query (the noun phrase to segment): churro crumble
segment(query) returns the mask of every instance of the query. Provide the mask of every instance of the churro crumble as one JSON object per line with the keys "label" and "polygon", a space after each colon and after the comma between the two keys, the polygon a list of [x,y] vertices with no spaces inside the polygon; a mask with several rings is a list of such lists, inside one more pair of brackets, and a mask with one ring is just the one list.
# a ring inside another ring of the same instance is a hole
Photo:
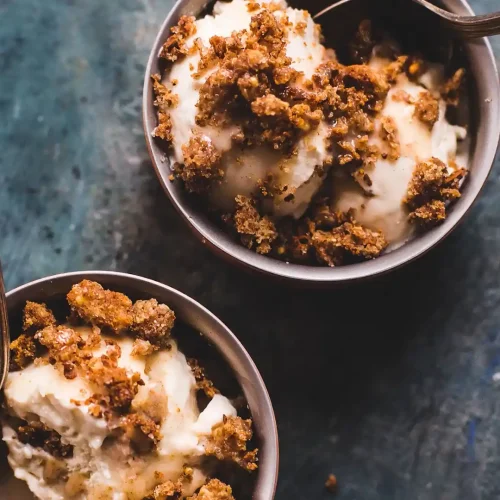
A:
{"label": "churro crumble", "polygon": [[[396,248],[445,219],[449,205],[460,196],[460,187],[467,172],[459,155],[458,142],[466,137],[466,129],[449,123],[446,108],[458,106],[465,72],[462,68],[447,77],[443,65],[431,63],[414,54],[404,54],[393,40],[373,34],[370,21],[363,21],[349,44],[350,60],[339,62],[333,49],[324,47],[321,31],[308,12],[289,7],[284,0],[257,2],[246,0],[215,3],[212,14],[198,19],[182,16],[159,55],[164,67],[163,75],[152,75],[159,123],[153,135],[165,140],[173,171],[172,181],[182,182],[186,190],[201,198],[210,216],[218,218],[226,229],[248,249],[289,262],[335,266],[374,258]],[[318,206],[322,206],[322,216],[318,218]]]}
{"label": "churro crumble", "polygon": [[[124,294],[104,289],[99,283],[85,280],[72,287],[67,296],[71,315],[61,324],[45,304],[27,302],[24,311],[22,333],[11,345],[11,366],[5,386],[2,419],[3,438],[9,449],[8,459],[16,477],[25,481],[34,495],[43,500],[87,499],[92,500],[235,500],[232,487],[217,478],[217,464],[225,462],[249,472],[257,470],[258,450],[250,446],[253,435],[252,420],[239,417],[232,402],[220,393],[196,359],[187,359],[179,350],[173,335],[176,314],[168,306],[153,299],[132,301]],[[197,400],[200,393],[208,402],[203,409]]]}

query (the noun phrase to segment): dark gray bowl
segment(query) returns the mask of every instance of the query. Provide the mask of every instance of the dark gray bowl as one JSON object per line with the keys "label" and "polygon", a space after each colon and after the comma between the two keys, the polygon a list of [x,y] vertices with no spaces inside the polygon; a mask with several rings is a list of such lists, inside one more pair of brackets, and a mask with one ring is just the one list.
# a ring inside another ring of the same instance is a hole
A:
{"label": "dark gray bowl", "polygon": [[[485,39],[464,43],[463,48],[469,73],[472,77],[469,99],[471,110],[470,129],[472,137],[468,166],[470,174],[464,188],[463,195],[451,209],[449,215],[443,224],[409,242],[397,250],[371,261],[335,268],[326,268],[285,263],[250,251],[234,240],[195,206],[180,184],[169,180],[170,166],[164,152],[151,135],[156,125],[156,119],[150,75],[160,72],[158,58],[160,48],[169,35],[171,26],[175,25],[181,15],[198,15],[207,4],[207,0],[178,0],[162,26],[153,46],[146,69],[143,96],[143,122],[149,153],[160,182],[174,205],[203,243],[232,262],[267,275],[303,283],[323,284],[355,281],[389,272],[421,256],[449,234],[458,224],[474,202],[485,182],[493,164],[500,135],[500,87],[496,65],[490,43]],[[472,10],[465,0],[442,0],[443,6],[450,11],[460,14],[471,14]],[[320,0],[314,8],[304,0],[289,0],[290,5],[301,8],[308,8],[314,13],[324,7],[324,0]]]}
{"label": "dark gray bowl", "polygon": [[[45,278],[26,284],[7,293],[7,299],[12,337],[15,333],[15,323],[21,309],[27,300],[47,302],[62,301],[72,285],[84,279],[89,279],[99,282],[105,287],[128,294],[133,298],[156,298],[172,307],[180,321],[200,332],[213,344],[234,373],[247,401],[254,423],[259,450],[259,467],[256,473],[255,490],[252,497],[255,500],[273,500],[277,483],[279,456],[277,427],[271,402],[266,388],[261,376],[246,350],[231,331],[209,311],[197,302],[180,292],[167,286],[145,278],[121,273],[95,271],[67,273]],[[21,482],[15,479],[6,462],[4,454],[0,461],[0,499],[27,500],[33,498],[26,486]]]}

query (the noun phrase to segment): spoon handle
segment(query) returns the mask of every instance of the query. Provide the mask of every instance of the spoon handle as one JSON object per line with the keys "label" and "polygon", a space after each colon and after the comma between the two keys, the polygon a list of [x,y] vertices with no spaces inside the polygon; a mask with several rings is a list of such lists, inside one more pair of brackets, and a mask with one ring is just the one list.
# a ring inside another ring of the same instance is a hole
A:
{"label": "spoon handle", "polygon": [[449,12],[441,8],[436,6],[428,0],[412,0],[430,10],[442,18],[448,25],[452,29],[463,37],[468,38],[476,38],[500,34],[500,12],[495,12],[487,14],[477,15],[460,15]]}
{"label": "spoon handle", "polygon": [[10,351],[9,347],[10,343],[9,325],[8,318],[7,305],[4,282],[1,264],[0,261],[0,340],[1,344],[0,349],[0,388],[3,386],[8,372]]}

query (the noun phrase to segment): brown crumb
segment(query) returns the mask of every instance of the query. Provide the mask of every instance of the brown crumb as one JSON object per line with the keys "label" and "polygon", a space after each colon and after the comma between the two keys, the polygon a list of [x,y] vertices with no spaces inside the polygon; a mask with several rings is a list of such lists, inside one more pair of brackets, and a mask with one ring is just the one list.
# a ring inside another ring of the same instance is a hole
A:
{"label": "brown crumb", "polygon": [[267,94],[266,96],[260,97],[254,100],[251,106],[253,113],[257,116],[262,117],[266,116],[279,117],[288,117],[290,106],[288,103],[280,99],[272,94]]}
{"label": "brown crumb", "polygon": [[131,327],[131,331],[141,339],[147,341],[154,346],[160,347],[166,347],[175,321],[175,314],[167,305],[158,303],[156,299],[151,299],[147,300],[139,300],[135,302],[132,308],[132,313],[133,319]]}
{"label": "brown crumb", "polygon": [[82,338],[74,329],[62,325],[57,326],[49,326],[40,331],[35,334],[35,339],[39,341],[41,345],[45,346],[49,351],[53,351],[57,355],[66,348],[80,344],[81,348]]}
{"label": "brown crumb", "polygon": [[37,348],[34,340],[32,336],[25,334],[21,334],[18,338],[12,341],[10,345],[10,362],[9,371],[18,371],[27,366],[35,360]]}
{"label": "brown crumb", "polygon": [[247,442],[251,440],[252,436],[252,420],[244,420],[240,417],[228,417],[224,416],[223,422],[217,424],[212,428],[212,432],[205,445],[205,453],[210,456],[214,456],[219,460],[229,460],[235,462],[241,467],[249,471],[257,470],[257,456],[258,450],[247,451]]}
{"label": "brown crumb", "polygon": [[74,285],[68,294],[67,299],[72,311],[84,321],[115,333],[119,333],[127,329],[131,326],[133,320],[131,300],[123,294],[105,289],[98,283],[87,280],[83,280],[82,282]]}
{"label": "brown crumb", "polygon": [[266,216],[261,216],[257,210],[252,200],[239,194],[235,199],[237,208],[233,217],[235,230],[241,235],[241,242],[248,248],[255,247],[257,252],[262,254],[266,254],[270,252],[272,242],[276,239],[277,235],[276,229],[272,221]]}
{"label": "brown crumb", "polygon": [[329,198],[320,199],[320,198],[315,200],[311,210],[312,220],[309,229],[312,233],[315,230],[330,230],[343,224],[346,222],[352,222],[353,218],[352,210],[348,212],[334,211],[331,206]]}
{"label": "brown crumb", "polygon": [[207,138],[199,134],[191,135],[188,143],[182,146],[182,150],[184,159],[184,164],[178,168],[178,174],[184,182],[187,189],[192,192],[199,193],[205,193],[215,183],[220,182],[224,175],[224,171],[220,167],[221,156],[211,141]]}
{"label": "brown crumb", "polygon": [[158,124],[153,131],[153,136],[171,143],[173,139],[172,132],[172,124],[169,109],[178,103],[178,96],[167,89],[167,87],[161,83],[161,79],[160,75],[156,74],[152,75],[153,85],[153,89],[155,97],[154,105],[158,110]]}
{"label": "brown crumb", "polygon": [[201,487],[198,493],[193,496],[189,497],[188,500],[235,500],[232,494],[232,488],[224,483],[217,479],[211,479],[208,483]]}
{"label": "brown crumb", "polygon": [[196,33],[195,17],[183,15],[179,20],[177,25],[171,28],[171,33],[172,33],[163,46],[160,53],[160,57],[172,62],[176,61],[180,57],[187,55],[188,51],[185,45],[185,40]]}
{"label": "brown crumb", "polygon": [[197,390],[201,390],[205,393],[207,397],[212,398],[214,397],[214,395],[219,393],[219,391],[214,385],[212,381],[206,377],[205,370],[201,367],[196,359],[190,358],[188,362],[196,381]]}
{"label": "brown crumb", "polygon": [[416,166],[409,184],[404,201],[412,212],[410,213],[409,220],[416,223],[421,227],[431,227],[445,219],[446,215],[446,202],[458,199],[461,195],[459,188],[461,180],[466,176],[466,169],[456,168],[450,175],[445,164],[440,160],[436,158],[432,158],[426,161],[421,162]]}
{"label": "brown crumb", "polygon": [[302,103],[294,105],[290,109],[289,118],[291,123],[298,129],[304,132],[308,132],[311,130],[315,129],[323,118],[323,114],[321,110],[312,110],[309,104]]}
{"label": "brown crumb", "polygon": [[305,33],[307,26],[307,22],[303,21],[300,21],[295,24],[295,31],[297,35],[303,36]]}
{"label": "brown crumb", "polygon": [[432,199],[437,199],[442,198],[447,199],[451,199],[460,197],[460,192],[458,191],[459,183],[465,174],[464,169],[458,169],[451,174],[448,174],[448,170],[445,164],[437,158],[434,157],[426,161],[421,162],[416,166],[411,180],[407,190],[405,201],[411,208],[415,208],[424,204]]}
{"label": "brown crumb", "polygon": [[368,259],[372,259],[379,256],[382,251],[387,247],[387,241],[382,233],[365,228],[354,221],[350,222],[346,222],[328,232],[324,231],[315,231],[312,236],[312,243],[316,251],[317,257],[320,263],[324,263],[331,267],[338,265],[342,263],[346,255]]}
{"label": "brown crumb", "polygon": [[36,331],[56,323],[56,320],[52,312],[47,308],[46,304],[27,301],[23,313],[23,331]]}
{"label": "brown crumb", "polygon": [[96,394],[92,397],[90,402],[118,413],[123,413],[128,411],[134,398],[137,394],[139,385],[145,384],[141,379],[139,373],[134,373],[129,377],[126,369],[118,366],[118,359],[114,356],[105,354],[98,358],[93,357],[85,364],[86,377],[96,390]]}
{"label": "brown crumb", "polygon": [[311,228],[315,225],[306,220],[295,221],[288,218],[279,222],[278,241],[276,248],[278,256],[285,259],[290,259],[297,262],[306,262],[310,260],[312,255]]}
{"label": "brown crumb", "polygon": [[444,85],[441,93],[442,97],[446,102],[450,106],[458,106],[460,99],[460,92],[462,88],[464,80],[465,74],[465,69],[461,68],[455,72],[452,76]]}
{"label": "brown crumb", "polygon": [[85,378],[96,392],[84,403],[90,406],[89,410],[90,414],[98,418],[109,416],[111,412],[122,413],[128,411],[133,400],[138,391],[138,386],[143,384],[139,374],[135,373],[129,376],[126,369],[118,366],[121,350],[118,344],[111,340],[106,340],[106,353],[98,357],[93,356],[92,350],[100,344],[101,338],[97,329],[85,340],[76,331],[65,325],[49,326],[37,332],[34,339],[47,349],[47,360],[68,379],[79,377]]}
{"label": "brown crumb", "polygon": [[57,432],[49,428],[39,421],[33,421],[24,423],[16,428],[17,436],[20,442],[24,444],[28,444],[36,448],[40,448],[57,458],[71,458],[73,455],[73,446],[62,443],[62,438]]}
{"label": "brown crumb", "polygon": [[152,497],[155,500],[177,500],[181,498],[182,492],[182,482],[178,481],[174,482],[168,479],[167,481],[155,487]]}
{"label": "brown crumb", "polygon": [[408,61],[408,56],[399,56],[396,60],[391,62],[384,68],[384,72],[387,80],[391,84],[396,82],[398,76],[403,72],[407,65]]}
{"label": "brown crumb", "polygon": [[131,356],[138,357],[143,357],[148,356],[154,353],[154,352],[159,349],[148,341],[140,339],[136,339],[133,344],[133,347],[131,352]]}
{"label": "brown crumb", "polygon": [[291,60],[286,54],[286,36],[290,24],[286,16],[278,18],[273,15],[271,6],[267,3],[265,8],[252,17],[249,30],[243,30],[225,38],[218,37],[217,46],[213,45],[206,54],[208,62],[203,61],[203,68],[212,63],[215,54],[217,58],[217,67],[201,86],[198,103],[197,124],[201,126],[209,125],[218,127],[231,123],[241,128],[241,143],[247,146],[267,144],[278,150],[291,151],[295,143],[302,134],[317,126],[323,115],[317,104],[317,101],[310,92],[311,102],[295,99],[294,95],[302,90],[292,87],[299,73],[291,67]]}
{"label": "brown crumb", "polygon": [[329,475],[325,483],[325,488],[331,493],[336,493],[338,489],[338,485],[336,476],[333,474],[329,474]]}
{"label": "brown crumb", "polygon": [[445,220],[446,216],[446,206],[444,202],[440,200],[433,200],[417,208],[409,214],[409,220],[423,228],[429,228],[434,226]]}
{"label": "brown crumb", "polygon": [[123,417],[120,423],[120,427],[124,432],[125,436],[129,439],[133,449],[139,453],[147,453],[153,450],[162,438],[159,425],[154,422],[151,418],[144,414],[133,413]]}
{"label": "brown crumb", "polygon": [[362,90],[367,98],[368,108],[373,111],[380,111],[384,100],[390,87],[384,75],[365,65],[354,65],[344,67],[343,73],[344,85],[347,87],[352,87]]}
{"label": "brown crumb", "polygon": [[380,133],[381,137],[388,145],[389,149],[388,158],[392,161],[396,161],[400,156],[400,145],[398,137],[398,133],[394,118],[386,116],[381,116],[380,120],[381,124],[381,128]]}
{"label": "brown crumb", "polygon": [[417,118],[425,124],[431,129],[439,118],[439,102],[430,92],[426,91],[420,93],[417,100],[415,104],[415,109],[414,113]]}
{"label": "brown crumb", "polygon": [[80,335],[72,329],[63,325],[57,326],[50,326],[38,331],[35,335],[35,339],[48,350],[48,361],[52,364],[68,379],[72,379],[76,378],[78,368],[85,357],[90,357],[90,354],[86,353],[85,347],[85,343]]}
{"label": "brown crumb", "polygon": [[392,100],[396,101],[397,102],[403,102],[409,104],[414,104],[414,100],[410,94],[405,91],[401,89],[399,89],[392,94]]}
{"label": "brown crumb", "polygon": [[247,4],[247,8],[248,12],[253,12],[260,9],[260,5],[258,2],[252,1],[248,1]]}

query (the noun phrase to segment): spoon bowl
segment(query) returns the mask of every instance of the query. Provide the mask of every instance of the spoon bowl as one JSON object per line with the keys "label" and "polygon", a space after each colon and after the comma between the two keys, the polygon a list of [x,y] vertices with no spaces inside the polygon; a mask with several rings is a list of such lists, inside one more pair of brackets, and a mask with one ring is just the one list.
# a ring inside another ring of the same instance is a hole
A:
{"label": "spoon bowl", "polygon": [[[396,23],[403,19],[412,20],[410,34],[419,26],[418,18],[426,17],[426,23],[422,26],[428,26],[428,22],[439,23],[439,34],[444,30],[459,37],[470,39],[500,34],[500,11],[482,15],[462,15],[451,12],[437,6],[427,0],[413,0],[413,2],[403,2],[396,0],[384,0],[380,2],[370,2],[365,0],[366,7],[371,7],[372,15],[389,19]],[[316,20],[333,15],[338,18],[349,19],[349,14],[358,10],[360,2],[355,0],[340,0],[324,8],[312,17]]]}
{"label": "spoon bowl", "polygon": [[351,39],[363,19],[370,19],[374,27],[398,42],[402,49],[403,53],[420,53],[428,60],[448,65],[452,62],[453,55],[461,45],[453,34],[444,24],[441,19],[430,11],[411,1],[385,0],[378,2],[367,0],[342,0],[323,9],[314,16],[315,21],[321,24],[327,45],[335,48],[337,56],[341,62],[348,62],[349,58],[348,47],[345,41]]}

